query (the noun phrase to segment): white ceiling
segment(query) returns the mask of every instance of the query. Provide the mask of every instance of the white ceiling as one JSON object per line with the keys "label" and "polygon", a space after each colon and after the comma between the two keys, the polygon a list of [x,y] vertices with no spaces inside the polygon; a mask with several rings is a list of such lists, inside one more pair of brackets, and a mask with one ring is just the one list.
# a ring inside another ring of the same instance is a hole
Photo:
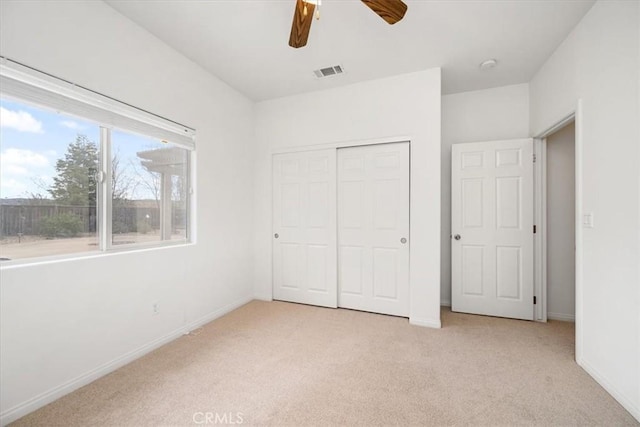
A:
{"label": "white ceiling", "polygon": [[[443,93],[453,93],[527,82],[580,20],[593,4],[594,0],[551,0],[435,1],[405,0],[409,8],[404,19],[395,25],[388,25],[358,0],[324,0],[321,9],[321,20],[313,21],[307,46],[299,49],[289,47],[288,42],[295,0],[106,0],[110,5],[192,60],[253,100],[263,100],[436,67],[443,68]],[[347,73],[340,76],[317,80],[311,70],[341,63]],[[486,71],[479,70],[478,64],[487,58],[495,58],[500,62],[496,68]]]}

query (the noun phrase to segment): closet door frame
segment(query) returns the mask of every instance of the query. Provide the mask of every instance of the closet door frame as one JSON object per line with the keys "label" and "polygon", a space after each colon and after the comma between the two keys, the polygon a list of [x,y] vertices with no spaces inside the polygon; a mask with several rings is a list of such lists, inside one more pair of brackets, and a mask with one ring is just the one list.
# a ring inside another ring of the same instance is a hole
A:
{"label": "closet door frame", "polygon": [[338,201],[337,206],[338,244],[338,307],[403,317],[409,317],[410,201],[410,144],[405,142],[342,148],[337,150],[337,187]]}
{"label": "closet door frame", "polygon": [[[411,137],[405,136],[364,140],[339,142],[324,144],[318,144],[303,146],[278,148],[271,151],[271,165],[273,168],[275,155],[290,153],[298,153],[322,150],[333,149],[336,161],[337,161],[338,149],[372,145],[402,143],[409,143],[409,182],[410,188],[412,179],[411,166],[413,161],[411,155]],[[440,322],[434,322],[424,319],[412,319],[410,315],[411,307],[409,313],[410,323],[418,325],[439,328],[441,327]],[[411,200],[412,193],[410,189],[409,210],[410,214],[409,225],[409,242],[413,241],[413,232],[411,224],[411,214],[413,202]],[[273,300],[275,279],[273,240],[271,257],[272,259],[272,284],[271,288]],[[409,284],[409,306],[412,307],[412,290],[413,286],[410,273]],[[275,223],[272,217],[272,222],[271,236],[275,236]],[[337,243],[338,231],[337,226],[333,237],[336,239],[336,251],[337,249]],[[409,256],[409,269],[411,272],[411,253]],[[272,193],[271,198],[273,201],[273,184],[271,188]],[[273,169],[270,174],[273,181]],[[338,286],[336,282],[336,291]],[[336,266],[336,274],[338,273]],[[274,207],[272,206],[272,213]]]}
{"label": "closet door frame", "polygon": [[274,299],[333,308],[337,307],[337,292],[336,191],[336,163],[335,150],[326,149],[302,152],[282,153],[273,156],[273,190],[272,224],[273,230],[272,244],[273,270],[272,287]]}

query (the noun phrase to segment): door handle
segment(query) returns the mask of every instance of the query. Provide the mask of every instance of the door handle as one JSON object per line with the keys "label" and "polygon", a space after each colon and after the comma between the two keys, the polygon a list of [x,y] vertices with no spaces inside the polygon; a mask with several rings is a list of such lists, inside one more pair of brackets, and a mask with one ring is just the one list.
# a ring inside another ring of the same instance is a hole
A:
{"label": "door handle", "polygon": [[400,240],[400,241],[402,244],[406,244],[407,240],[406,238],[402,237]]}
{"label": "door handle", "polygon": [[275,239],[278,239],[279,238],[279,234],[277,233],[275,233],[274,236]]}
{"label": "door handle", "polygon": [[455,240],[460,240],[461,238],[462,237],[458,234],[457,233],[454,237]]}

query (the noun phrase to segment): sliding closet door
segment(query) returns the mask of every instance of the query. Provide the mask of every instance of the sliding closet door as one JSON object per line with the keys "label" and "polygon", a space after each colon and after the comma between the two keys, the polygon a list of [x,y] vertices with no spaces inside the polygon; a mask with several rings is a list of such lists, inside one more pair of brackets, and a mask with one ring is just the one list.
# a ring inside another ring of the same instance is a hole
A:
{"label": "sliding closet door", "polygon": [[273,172],[273,288],[274,299],[337,308],[336,223],[336,153],[334,149],[274,155]]}
{"label": "sliding closet door", "polygon": [[347,308],[408,317],[409,310],[409,142],[338,149],[338,260],[339,306]]}

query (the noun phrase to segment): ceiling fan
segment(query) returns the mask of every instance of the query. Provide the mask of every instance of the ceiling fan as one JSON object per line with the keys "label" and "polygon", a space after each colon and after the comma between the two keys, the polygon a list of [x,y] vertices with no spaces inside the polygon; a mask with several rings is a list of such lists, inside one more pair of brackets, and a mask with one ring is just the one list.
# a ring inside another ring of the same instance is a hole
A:
{"label": "ceiling fan", "polygon": [[[296,48],[304,47],[307,43],[311,24],[315,12],[316,18],[319,18],[319,10],[315,9],[320,5],[320,0],[296,0],[295,8],[289,42],[289,46]],[[401,20],[404,16],[408,7],[402,0],[360,0],[374,12],[389,24],[392,25]]]}

